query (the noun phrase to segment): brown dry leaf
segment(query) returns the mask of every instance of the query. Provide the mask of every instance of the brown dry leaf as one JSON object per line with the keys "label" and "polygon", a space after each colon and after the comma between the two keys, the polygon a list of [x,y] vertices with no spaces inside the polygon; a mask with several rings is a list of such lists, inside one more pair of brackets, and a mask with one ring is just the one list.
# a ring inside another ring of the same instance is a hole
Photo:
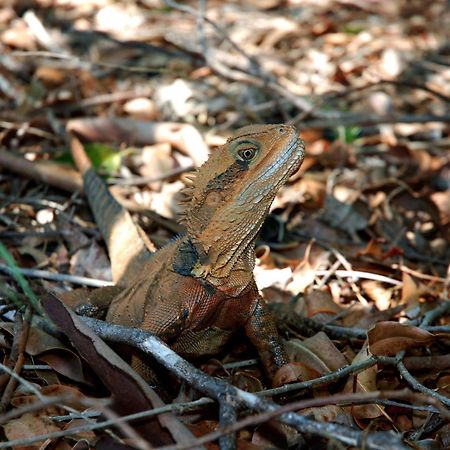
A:
{"label": "brown dry leaf", "polygon": [[[90,430],[85,430],[72,435],[70,436],[74,438],[74,439],[85,440],[89,442],[93,442],[96,438],[96,435],[94,431]],[[69,422],[65,424],[63,429],[65,430],[69,430],[83,425],[86,425],[86,420],[84,419],[74,419]]]}
{"label": "brown dry leaf", "polygon": [[[311,365],[320,366],[320,361],[317,357],[315,362],[314,359],[314,355],[306,349],[298,345],[296,351],[297,355],[307,355],[307,361],[295,361],[285,365],[278,370],[273,380],[273,387],[279,387],[285,384],[301,380],[309,380],[317,378],[322,374],[311,366]],[[310,366],[309,363],[312,363]]]}
{"label": "brown dry leaf", "polygon": [[74,353],[67,349],[59,352],[55,350],[43,353],[38,356],[38,359],[48,364],[53,369],[60,374],[61,374],[72,380],[88,384],[90,384],[84,374],[81,362],[78,356]]}
{"label": "brown dry leaf", "polygon": [[87,381],[84,375],[81,361],[79,357],[63,343],[57,339],[36,326],[30,328],[26,347],[26,351],[30,356],[35,356],[44,361],[57,372],[73,380],[86,383]]}
{"label": "brown dry leaf", "polygon": [[[138,169],[140,175],[145,177],[160,178],[172,170],[174,165],[171,155],[172,152],[169,143],[161,143],[150,146],[146,146],[142,149],[141,156],[142,164]],[[151,182],[150,186],[154,190],[159,190],[161,187],[161,181]]]}
{"label": "brown dry leaf", "polygon": [[420,328],[401,324],[397,322],[388,321],[378,323],[368,331],[368,336],[369,350],[371,354],[379,356],[391,356],[397,354],[399,351],[414,347],[428,345],[435,341],[439,337]]}
{"label": "brown dry leaf", "polygon": [[[8,441],[27,438],[43,434],[59,431],[60,429],[53,421],[45,416],[45,412],[40,411],[35,413],[27,413],[16,419],[11,420],[2,426]],[[16,450],[39,450],[45,440],[39,441],[33,444],[18,446],[13,447]]]}
{"label": "brown dry leaf", "polygon": [[[86,383],[87,381],[83,373],[82,364],[80,358],[55,337],[47,333],[36,325],[30,327],[28,340],[25,348],[26,354],[39,358],[46,362],[57,372],[62,374],[75,381]],[[11,323],[2,323],[1,328],[9,334],[12,334],[13,326]]]}
{"label": "brown dry leaf", "polygon": [[364,249],[361,250],[357,252],[356,256],[370,256],[376,260],[380,261],[383,259],[384,253],[384,252],[380,244],[377,240],[373,239],[371,239]]}
{"label": "brown dry leaf", "polygon": [[258,392],[263,390],[263,385],[261,380],[247,372],[241,371],[237,371],[232,378],[231,384],[239,388],[248,392]]}
{"label": "brown dry leaf", "polygon": [[385,284],[375,280],[362,280],[361,284],[367,296],[374,301],[376,306],[379,311],[383,311],[388,309],[390,305],[393,293],[393,289],[385,287]]}
{"label": "brown dry leaf", "polygon": [[313,416],[316,421],[323,422],[331,422],[343,424],[350,426],[352,426],[353,422],[350,415],[341,407],[337,405],[329,405],[325,406],[308,408],[303,410],[297,411],[300,414],[306,416]]}
{"label": "brown dry leaf", "polygon": [[75,252],[70,259],[70,273],[74,275],[83,276],[107,281],[111,281],[112,277],[111,266],[110,262],[103,247],[102,247],[93,240],[90,245]]}
{"label": "brown dry leaf", "polygon": [[[62,396],[66,397],[64,405],[80,410],[85,407],[81,405],[79,400],[85,398],[85,396],[78,388],[71,386],[59,384],[52,384],[41,388],[42,395],[49,396]],[[23,394],[17,392],[11,401],[11,404],[17,408],[23,406],[28,405],[38,400],[35,394]],[[45,409],[47,415],[55,414],[62,414],[64,410],[60,407],[56,405],[52,405]]]}
{"label": "brown dry leaf", "polygon": [[50,66],[39,66],[34,74],[35,78],[41,81],[48,87],[53,87],[58,86],[64,83],[67,73],[64,71],[58,68]]}
{"label": "brown dry leaf", "polygon": [[334,316],[342,312],[342,307],[335,303],[330,293],[326,291],[313,290],[305,294],[304,297],[305,310],[304,315],[307,317],[313,317],[317,315],[321,314],[329,316]]}
{"label": "brown dry leaf", "polygon": [[444,223],[450,223],[450,191],[448,188],[446,191],[433,193],[430,197],[439,210],[441,217],[441,221]]}
{"label": "brown dry leaf", "polygon": [[321,216],[322,220],[329,224],[333,227],[346,232],[352,235],[358,231],[364,229],[368,226],[368,222],[370,215],[370,211],[367,204],[357,200],[352,203],[341,202],[335,196],[327,195],[325,204],[325,208]]}
{"label": "brown dry leaf", "polygon": [[324,332],[320,332],[315,335],[303,341],[296,339],[291,339],[285,343],[285,347],[291,361],[298,361],[297,365],[302,372],[301,368],[304,368],[303,373],[300,374],[302,379],[310,379],[333,371],[347,365],[347,361],[340,351],[336,348],[332,342]]}
{"label": "brown dry leaf", "polygon": [[36,50],[36,41],[35,37],[29,28],[22,19],[18,19],[14,21],[14,22],[12,27],[5,30],[0,36],[0,41],[4,44],[13,47],[17,49],[26,50]]}
{"label": "brown dry leaf", "polygon": [[357,304],[351,306],[350,312],[343,317],[342,322],[344,326],[368,329],[378,322],[393,320],[393,318],[403,311],[405,309],[401,304],[391,308],[379,311],[374,310],[370,305],[368,306]]}
{"label": "brown dry leaf", "polygon": [[317,250],[310,244],[305,252],[303,259],[294,270],[292,274],[293,279],[291,283],[289,283],[288,288],[292,293],[301,293],[305,292],[306,288],[315,282],[316,270],[318,270],[328,258],[330,253],[326,251]]}
{"label": "brown dry leaf", "polygon": [[[195,424],[188,424],[189,429],[195,437],[200,437],[206,434],[210,433],[214,431],[218,428],[218,422],[211,420],[203,420]],[[207,443],[206,446],[207,450],[219,450],[219,446],[214,443]]]}
{"label": "brown dry leaf", "polygon": [[419,281],[416,280],[404,270],[402,273],[402,281],[403,281],[401,297],[400,304],[406,304],[408,309],[412,309],[419,306],[419,300],[421,296],[429,292],[428,287]]}
{"label": "brown dry leaf", "polygon": [[208,148],[202,136],[196,128],[189,124],[162,122],[148,122],[130,119],[120,118],[112,118],[100,117],[98,118],[72,119],[66,123],[67,130],[75,133],[92,141],[126,143],[130,145],[145,145],[159,143],[169,143],[190,156],[196,165],[200,165],[205,162],[208,156]]}
{"label": "brown dry leaf", "polygon": [[449,396],[450,394],[450,374],[445,373],[441,376],[440,376],[437,382],[438,392],[443,395],[445,396]]}
{"label": "brown dry leaf", "polygon": [[[373,392],[377,390],[376,377],[377,379],[377,370],[376,366],[372,366],[353,377],[350,377],[343,390],[344,393],[361,392]],[[355,419],[355,420],[376,418],[382,415],[386,415],[382,406],[371,404],[367,404],[363,405],[357,405],[345,408],[344,409],[349,410]],[[351,364],[361,363],[371,356],[368,350],[368,343],[366,342],[360,351],[353,360]]]}

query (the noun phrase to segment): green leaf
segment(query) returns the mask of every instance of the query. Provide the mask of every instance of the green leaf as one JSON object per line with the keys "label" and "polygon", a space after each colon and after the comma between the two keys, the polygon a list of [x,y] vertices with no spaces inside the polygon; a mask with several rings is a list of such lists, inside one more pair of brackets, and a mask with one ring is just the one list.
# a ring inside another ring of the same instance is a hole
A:
{"label": "green leaf", "polygon": [[[117,174],[121,164],[122,157],[124,152],[116,149],[108,145],[99,143],[88,143],[84,145],[85,150],[95,169],[107,174]],[[73,159],[69,150],[63,152],[53,159],[56,161],[65,164],[70,164],[74,165]]]}
{"label": "green leaf", "polygon": [[354,142],[360,135],[361,131],[361,128],[356,126],[354,127],[345,127],[341,126],[337,128],[337,135],[342,142],[346,144],[350,144]]}
{"label": "green leaf", "polygon": [[84,144],[84,148],[94,167],[99,170],[106,173],[111,174],[117,173],[120,167],[121,163],[122,156],[120,152],[108,145],[99,143],[87,143],[89,144]]}
{"label": "green leaf", "polygon": [[341,29],[342,32],[348,34],[352,35],[356,35],[364,31],[365,30],[363,26],[355,25],[344,25]]}

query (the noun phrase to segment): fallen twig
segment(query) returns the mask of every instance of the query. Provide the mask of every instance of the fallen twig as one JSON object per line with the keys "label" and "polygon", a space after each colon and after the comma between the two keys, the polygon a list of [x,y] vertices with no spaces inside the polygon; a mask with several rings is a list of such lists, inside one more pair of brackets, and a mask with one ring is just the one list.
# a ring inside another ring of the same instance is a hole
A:
{"label": "fallen twig", "polygon": [[[276,417],[281,413],[309,408],[331,405],[352,405],[372,403],[384,399],[392,398],[403,399],[413,401],[420,401],[425,403],[430,400],[428,397],[418,394],[413,393],[407,390],[401,391],[382,391],[349,393],[330,395],[322,397],[301,400],[287,405],[281,406],[278,410],[266,412],[253,416],[249,416],[225,428],[219,429],[211,433],[204,435],[196,440],[196,444],[204,444],[219,438],[225,434],[238,431],[248,426],[253,426],[270,420]],[[191,443],[162,447],[160,450],[186,450],[191,448]],[[450,413],[441,407],[441,411],[448,422],[450,419]]]}
{"label": "fallen twig", "polygon": [[71,192],[82,191],[82,181],[79,173],[71,169],[66,168],[59,164],[49,163],[32,162],[4,150],[0,150],[0,165],[6,169],[37,181],[57,187]]}
{"label": "fallen twig", "polygon": [[[272,402],[262,399],[255,395],[241,390],[230,385],[222,380],[210,377],[194,367],[171,350],[156,337],[140,329],[132,329],[87,318],[80,319],[91,327],[95,332],[105,339],[117,342],[126,343],[135,347],[146,353],[150,354],[161,364],[189,384],[205,394],[220,401],[226,394],[233,398],[236,405],[241,405],[262,412],[268,412],[278,410],[279,406]],[[320,423],[290,412],[284,412],[278,418],[281,422],[289,425],[300,431],[328,438],[332,436],[337,440],[347,445],[356,446],[364,445],[368,449],[384,449],[387,445],[392,449],[404,449],[408,448],[401,442],[399,437],[391,433],[380,432],[363,435],[360,431],[341,425],[329,423]]]}
{"label": "fallen twig", "polygon": [[444,114],[440,115],[428,114],[419,115],[397,114],[376,115],[366,114],[339,114],[337,117],[302,121],[294,119],[289,122],[298,125],[300,129],[323,128],[332,128],[342,126],[371,126],[383,124],[408,123],[420,123],[439,122],[450,123],[450,114]]}
{"label": "fallen twig", "polygon": [[[13,367],[14,373],[20,374],[25,359],[24,352],[28,338],[30,326],[30,321],[32,317],[32,309],[28,307],[23,315],[18,311],[16,312],[15,321],[14,338],[8,362],[9,367]],[[0,403],[0,412],[4,412],[8,406],[18,382],[18,379],[10,376],[2,395]]]}
{"label": "fallen twig", "polygon": [[[110,286],[114,284],[112,282],[90,278],[79,276],[67,274],[61,274],[53,272],[35,269],[19,268],[14,269],[21,274],[28,277],[32,278],[45,279],[57,281],[62,282],[69,282],[74,284],[78,284],[93,287],[99,287]],[[13,271],[7,266],[0,263],[0,272],[6,273],[7,275],[12,276]]]}

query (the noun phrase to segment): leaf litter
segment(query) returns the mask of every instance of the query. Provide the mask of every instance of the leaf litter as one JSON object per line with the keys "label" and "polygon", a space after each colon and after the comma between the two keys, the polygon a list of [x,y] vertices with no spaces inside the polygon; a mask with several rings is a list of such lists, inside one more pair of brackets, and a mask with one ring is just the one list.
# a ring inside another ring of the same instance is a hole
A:
{"label": "leaf litter", "polygon": [[[330,398],[327,404],[298,411],[319,421],[340,422],[370,432],[382,429],[404,434],[405,446],[448,448],[450,443],[449,421],[438,407],[448,408],[450,309],[448,305],[450,270],[450,80],[448,42],[450,15],[443,0],[424,6],[423,2],[291,1],[207,2],[202,35],[196,15],[200,3],[151,0],[137,3],[41,0],[24,9],[17,1],[0,8],[0,238],[20,268],[110,280],[106,250],[80,191],[81,181],[72,166],[60,124],[73,128],[84,140],[86,149],[120,201],[131,211],[155,244],[161,246],[182,229],[174,223],[181,213],[178,203],[185,173],[205,161],[207,149],[222,144],[232,129],[251,123],[294,122],[306,143],[308,154],[301,169],[279,193],[259,238],[255,276],[264,296],[272,305],[300,379],[306,382],[328,374],[332,378],[321,386],[283,395],[279,402],[290,403],[302,396],[314,400]],[[17,409],[44,401],[31,392],[27,382],[45,398],[61,396],[78,411],[87,411],[87,403],[103,411],[115,378],[128,377],[111,363],[106,381],[92,373],[102,354],[90,349],[88,358],[32,320],[26,344],[19,345],[22,328],[15,323],[24,312],[10,301],[13,297],[26,304],[22,282],[7,271],[8,262],[2,256],[0,348],[4,365],[19,372],[22,379],[12,391],[7,373],[0,374],[2,414],[22,413],[2,423],[2,441],[50,435],[67,427],[53,418],[68,411]],[[226,353],[217,356],[212,373],[252,392],[264,388],[265,381],[257,365],[238,365],[255,356],[244,340],[235,339]],[[238,434],[238,448],[326,448],[326,441],[304,436],[270,422],[261,427],[251,426]],[[175,441],[182,425],[199,437],[218,427],[217,416],[206,408],[180,415],[181,424],[162,430],[159,423],[151,423],[160,445]],[[36,441],[16,448],[74,448],[117,440],[131,430],[112,428],[108,438],[102,429]],[[196,393],[174,382],[174,387],[158,386],[166,403],[196,400]],[[77,286],[66,281],[49,281],[27,278],[36,296]],[[369,368],[333,378],[343,367],[368,363],[378,357]],[[132,422],[131,427],[150,442],[149,435]],[[76,424],[94,422],[83,413]],[[81,406],[74,401],[81,396],[90,400]],[[132,395],[138,398],[141,387],[134,385]],[[364,395],[371,397],[364,404],[358,403]],[[413,393],[422,392],[421,402]]]}

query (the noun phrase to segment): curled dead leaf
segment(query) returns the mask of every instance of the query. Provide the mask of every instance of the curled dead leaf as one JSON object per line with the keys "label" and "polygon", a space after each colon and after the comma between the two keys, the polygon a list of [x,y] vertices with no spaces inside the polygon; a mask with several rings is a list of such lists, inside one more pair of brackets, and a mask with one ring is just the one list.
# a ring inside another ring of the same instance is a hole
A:
{"label": "curled dead leaf", "polygon": [[[343,391],[344,393],[361,392],[373,392],[377,390],[377,370],[376,366],[372,366],[359,373],[355,376],[348,379]],[[366,404],[362,405],[356,405],[343,408],[350,412],[356,421],[363,419],[373,419],[385,415],[384,407],[376,404]],[[370,357],[368,350],[367,340],[352,362],[352,364],[360,363],[366,360]]]}
{"label": "curled dead leaf", "polygon": [[290,358],[295,361],[301,361],[303,365],[309,367],[312,372],[322,375],[337,370],[346,365],[347,361],[343,354],[339,351],[333,343],[324,332],[319,332],[313,336],[302,341],[298,339],[292,339],[285,343],[286,350]]}
{"label": "curled dead leaf", "polygon": [[420,328],[401,324],[397,322],[385,321],[378,323],[368,331],[369,350],[373,355],[382,356],[390,356],[394,355],[400,351],[413,347],[428,345],[436,340],[438,336]]}
{"label": "curled dead leaf", "polygon": [[280,368],[276,373],[273,380],[273,387],[278,387],[288,383],[299,381],[304,370],[300,363],[289,363]]}

